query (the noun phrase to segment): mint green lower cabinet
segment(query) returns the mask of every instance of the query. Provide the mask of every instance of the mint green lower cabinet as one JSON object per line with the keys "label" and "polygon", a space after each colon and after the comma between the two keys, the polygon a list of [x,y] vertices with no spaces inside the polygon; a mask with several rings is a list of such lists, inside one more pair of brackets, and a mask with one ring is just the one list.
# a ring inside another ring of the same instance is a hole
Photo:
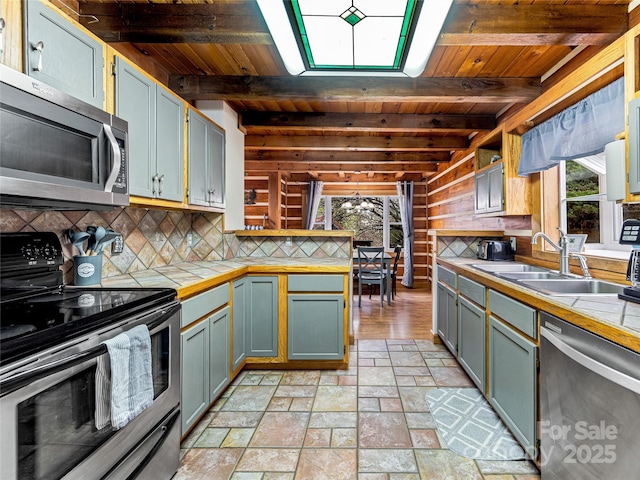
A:
{"label": "mint green lower cabinet", "polygon": [[535,459],[537,407],[537,367],[538,347],[525,337],[519,334],[498,319],[489,316],[489,354],[488,358],[489,366],[489,401],[516,438]]}
{"label": "mint green lower cabinet", "polygon": [[230,339],[229,326],[230,328],[230,308],[227,306],[212,315],[209,320],[210,351],[209,354],[209,380],[210,400],[212,401],[226,388],[229,383],[230,375],[230,359],[229,355]]}
{"label": "mint green lower cabinet", "polygon": [[247,357],[276,357],[278,352],[278,276],[252,276],[246,278],[248,286],[248,294],[245,304],[246,319],[245,328],[246,353]]}
{"label": "mint green lower cabinet", "polygon": [[485,357],[486,351],[485,347],[486,341],[486,314],[484,309],[479,307],[465,298],[459,295],[458,300],[458,361],[480,390],[481,392],[485,393],[485,372],[486,364]]}
{"label": "mint green lower cabinet", "polygon": [[232,317],[231,321],[232,327],[232,338],[231,342],[232,354],[232,371],[236,371],[242,364],[246,357],[245,324],[246,326],[246,306],[248,295],[247,278],[243,278],[233,282],[232,287]]}
{"label": "mint green lower cabinet", "polygon": [[438,282],[436,289],[437,294],[436,305],[438,332],[441,339],[453,354],[457,356],[458,342],[458,324],[457,297],[456,291]]}
{"label": "mint green lower cabinet", "polygon": [[288,294],[288,360],[343,360],[345,355],[344,334],[344,296],[340,294]]}
{"label": "mint green lower cabinet", "polygon": [[205,320],[181,333],[181,377],[182,381],[181,392],[182,432],[184,434],[208,407],[210,402],[209,381],[209,356],[210,348],[209,321]]}

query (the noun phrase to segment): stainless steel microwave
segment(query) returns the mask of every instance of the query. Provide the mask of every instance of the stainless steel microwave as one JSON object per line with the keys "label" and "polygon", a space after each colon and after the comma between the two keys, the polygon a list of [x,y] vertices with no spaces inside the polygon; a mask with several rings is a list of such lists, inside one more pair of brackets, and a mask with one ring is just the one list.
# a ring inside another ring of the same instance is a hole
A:
{"label": "stainless steel microwave", "polygon": [[0,65],[0,206],[23,206],[39,208],[78,209],[100,209],[129,205],[128,184],[128,167],[127,122],[3,65]]}

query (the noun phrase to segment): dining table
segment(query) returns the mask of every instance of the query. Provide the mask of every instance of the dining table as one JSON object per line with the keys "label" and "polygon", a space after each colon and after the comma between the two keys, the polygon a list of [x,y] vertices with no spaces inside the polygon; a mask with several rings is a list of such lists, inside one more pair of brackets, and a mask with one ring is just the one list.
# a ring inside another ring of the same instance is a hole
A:
{"label": "dining table", "polygon": [[[383,270],[386,270],[387,273],[386,278],[386,285],[387,301],[388,305],[391,305],[391,265],[392,256],[388,253],[384,252],[382,259],[377,259],[376,262],[377,264],[381,260]],[[353,248],[352,257],[354,266],[353,269],[356,273],[358,269],[358,252],[357,248]]]}

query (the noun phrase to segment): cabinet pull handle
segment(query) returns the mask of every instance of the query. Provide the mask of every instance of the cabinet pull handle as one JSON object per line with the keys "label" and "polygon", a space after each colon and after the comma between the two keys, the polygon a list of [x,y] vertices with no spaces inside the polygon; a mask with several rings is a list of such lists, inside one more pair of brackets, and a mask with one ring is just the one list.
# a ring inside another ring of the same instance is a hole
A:
{"label": "cabinet pull handle", "polygon": [[39,40],[33,48],[33,50],[38,52],[38,58],[36,67],[34,67],[34,70],[40,72],[43,70],[43,58],[44,42]]}
{"label": "cabinet pull handle", "polygon": [[5,19],[1,17],[0,18],[0,53],[1,55],[4,51],[3,46],[3,31],[6,25]]}
{"label": "cabinet pull handle", "polygon": [[159,178],[158,174],[155,174],[152,178],[152,194],[154,195],[157,193],[156,188],[156,182],[157,182]]}
{"label": "cabinet pull handle", "polygon": [[161,175],[159,178],[159,187],[158,192],[160,196],[163,192],[163,189],[164,175]]}

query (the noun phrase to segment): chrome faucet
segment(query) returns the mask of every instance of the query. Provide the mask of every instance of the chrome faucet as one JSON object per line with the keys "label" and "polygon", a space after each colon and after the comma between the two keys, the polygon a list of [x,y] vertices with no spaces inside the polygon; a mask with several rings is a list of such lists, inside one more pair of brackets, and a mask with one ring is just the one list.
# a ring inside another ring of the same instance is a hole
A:
{"label": "chrome faucet", "polygon": [[559,252],[560,257],[559,262],[559,273],[563,275],[570,274],[569,262],[568,243],[567,235],[559,227],[560,237],[559,246],[543,232],[539,232],[534,235],[531,240],[531,244],[536,244],[539,238],[541,237],[555,249]]}
{"label": "chrome faucet", "polygon": [[587,259],[584,255],[573,253],[571,253],[570,256],[578,259],[580,263],[580,266],[582,270],[584,278],[587,279],[593,278],[589,272],[587,263]]}

